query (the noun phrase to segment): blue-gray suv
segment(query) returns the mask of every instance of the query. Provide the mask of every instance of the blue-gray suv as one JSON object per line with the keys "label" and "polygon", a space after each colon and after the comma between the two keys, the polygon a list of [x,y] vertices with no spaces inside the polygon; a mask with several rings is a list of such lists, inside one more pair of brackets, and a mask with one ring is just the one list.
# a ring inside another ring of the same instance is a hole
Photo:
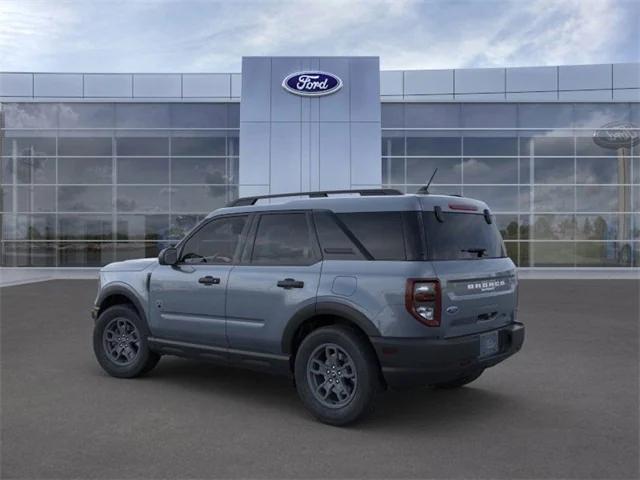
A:
{"label": "blue-gray suv", "polygon": [[514,264],[506,255],[502,238],[486,203],[467,198],[426,194],[406,195],[391,189],[317,192],[242,198],[212,213],[174,247],[167,248],[156,258],[113,263],[100,270],[100,285],[93,312],[95,323],[93,346],[100,365],[112,376],[129,378],[148,373],[165,353],[290,375],[305,406],[322,422],[339,425],[355,421],[371,410],[378,391],[405,386],[459,387],[477,379],[483,371],[519,351],[524,341],[524,326],[517,321],[517,278]]}

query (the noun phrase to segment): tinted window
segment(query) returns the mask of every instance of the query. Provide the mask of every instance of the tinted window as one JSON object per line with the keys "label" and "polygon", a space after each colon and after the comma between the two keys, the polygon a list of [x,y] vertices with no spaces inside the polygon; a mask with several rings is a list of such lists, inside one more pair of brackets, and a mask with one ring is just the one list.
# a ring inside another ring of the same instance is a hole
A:
{"label": "tinted window", "polygon": [[364,257],[358,248],[336,222],[333,214],[322,212],[320,213],[314,213],[314,219],[316,228],[320,242],[324,259],[329,260],[362,260]]}
{"label": "tinted window", "polygon": [[211,221],[201,228],[185,243],[181,253],[181,261],[185,263],[196,264],[228,264],[232,262],[236,250],[239,244],[241,235],[247,221],[247,216],[238,216],[236,217],[224,218]]}
{"label": "tinted window", "polygon": [[338,214],[338,218],[342,221],[375,260],[406,260],[405,242],[404,238],[402,217],[400,212],[367,212],[365,213],[350,213]]}
{"label": "tinted window", "polygon": [[261,216],[256,234],[252,257],[252,264],[266,264],[299,265],[310,264],[314,258],[314,249],[305,213],[296,213],[294,214],[271,214]]}
{"label": "tinted window", "polygon": [[483,215],[456,213],[442,213],[444,222],[437,221],[434,212],[424,212],[423,216],[430,260],[455,260],[504,257],[505,253],[501,236],[495,223],[487,224]]}

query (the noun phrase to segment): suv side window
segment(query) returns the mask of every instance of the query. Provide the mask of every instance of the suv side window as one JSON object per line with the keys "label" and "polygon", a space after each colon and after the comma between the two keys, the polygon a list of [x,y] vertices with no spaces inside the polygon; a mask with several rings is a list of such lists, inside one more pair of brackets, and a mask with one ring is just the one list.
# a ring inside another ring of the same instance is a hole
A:
{"label": "suv side window", "polygon": [[327,212],[314,212],[314,220],[324,260],[362,260],[366,259],[359,246],[354,243],[336,221],[334,214]]}
{"label": "suv side window", "polygon": [[361,213],[338,213],[338,217],[362,244],[375,260],[407,260],[405,244],[402,212],[363,212]]}
{"label": "suv side window", "polygon": [[306,213],[275,213],[261,215],[256,231],[251,263],[265,265],[308,265],[317,260],[315,241],[312,237]]}
{"label": "suv side window", "polygon": [[241,235],[247,223],[248,217],[247,215],[240,216],[226,217],[212,220],[196,231],[185,243],[181,251],[181,255],[180,262],[190,264],[228,264],[232,263],[240,243]]}

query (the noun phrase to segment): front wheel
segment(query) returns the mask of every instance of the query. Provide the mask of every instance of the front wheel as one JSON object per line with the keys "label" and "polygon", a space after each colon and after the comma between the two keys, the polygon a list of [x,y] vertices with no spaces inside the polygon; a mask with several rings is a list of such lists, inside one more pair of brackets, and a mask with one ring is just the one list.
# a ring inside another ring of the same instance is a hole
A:
{"label": "front wheel", "polygon": [[146,325],[134,309],[127,305],[116,305],[106,309],[98,318],[94,327],[93,340],[94,353],[101,367],[112,376],[122,378],[130,378],[142,375],[154,368],[161,356],[150,350],[147,341],[148,332]]}
{"label": "front wheel", "polygon": [[379,388],[379,369],[372,349],[364,340],[349,328],[338,326],[331,326],[318,329],[309,334],[302,342],[295,358],[295,377],[297,391],[305,406],[321,422],[333,425],[344,425],[354,422],[372,411],[376,393]]}

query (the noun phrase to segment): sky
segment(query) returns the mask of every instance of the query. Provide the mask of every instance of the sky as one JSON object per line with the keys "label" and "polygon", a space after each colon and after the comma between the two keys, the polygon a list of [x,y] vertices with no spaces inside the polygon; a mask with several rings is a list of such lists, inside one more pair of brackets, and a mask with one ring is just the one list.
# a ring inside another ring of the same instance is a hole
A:
{"label": "sky", "polygon": [[640,61],[640,0],[365,0],[260,1],[152,0],[109,1],[105,0],[0,0],[0,71],[99,72],[240,72],[242,55],[379,55],[382,69],[419,69],[526,66],[625,62]]}

